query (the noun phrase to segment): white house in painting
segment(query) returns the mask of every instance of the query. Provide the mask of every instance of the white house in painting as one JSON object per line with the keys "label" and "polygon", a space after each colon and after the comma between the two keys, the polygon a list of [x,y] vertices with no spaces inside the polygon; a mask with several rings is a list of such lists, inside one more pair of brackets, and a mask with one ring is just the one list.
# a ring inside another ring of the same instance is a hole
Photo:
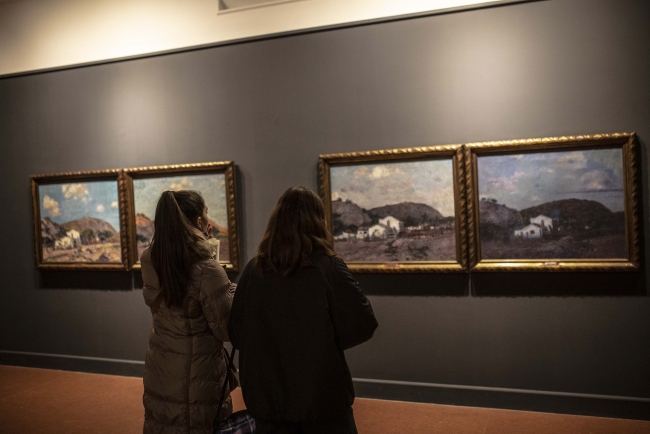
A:
{"label": "white house in painting", "polygon": [[515,236],[523,238],[542,238],[542,226],[535,224],[530,224],[523,228],[514,231]]}
{"label": "white house in painting", "polygon": [[523,228],[514,231],[515,236],[523,238],[541,238],[546,234],[551,232],[553,228],[553,222],[551,218],[543,215],[538,216],[530,219],[530,224]]}
{"label": "white house in painting", "polygon": [[62,249],[69,249],[73,248],[73,241],[71,237],[67,236],[66,236],[59,239],[55,240],[55,249],[59,250]]}
{"label": "white house in painting", "polygon": [[362,226],[358,228],[356,236],[359,239],[367,239],[369,236],[369,228],[366,226]]}
{"label": "white house in painting", "polygon": [[368,231],[371,238],[382,238],[382,239],[386,238],[386,232],[387,226],[382,224],[376,224],[372,226],[371,226]]}
{"label": "white house in painting", "polygon": [[379,219],[379,223],[388,227],[394,229],[398,232],[402,232],[404,229],[404,224],[398,219],[392,216],[387,216],[387,217]]}
{"label": "white house in painting", "polygon": [[355,238],[355,234],[353,233],[343,232],[343,233],[333,236],[334,240],[344,240],[346,241],[350,239],[351,238]]}
{"label": "white house in painting", "polygon": [[393,239],[397,238],[398,231],[394,228],[380,223],[372,226],[368,229],[369,234],[370,238],[389,239]]}
{"label": "white house in painting", "polygon": [[553,227],[553,221],[550,217],[543,215],[538,215],[538,216],[530,219],[530,223],[539,225],[543,228],[548,232],[552,231]]}
{"label": "white house in painting", "polygon": [[67,237],[69,237],[72,241],[72,245],[73,247],[77,247],[81,245],[81,241],[80,234],[77,230],[71,229],[72,230],[66,232]]}

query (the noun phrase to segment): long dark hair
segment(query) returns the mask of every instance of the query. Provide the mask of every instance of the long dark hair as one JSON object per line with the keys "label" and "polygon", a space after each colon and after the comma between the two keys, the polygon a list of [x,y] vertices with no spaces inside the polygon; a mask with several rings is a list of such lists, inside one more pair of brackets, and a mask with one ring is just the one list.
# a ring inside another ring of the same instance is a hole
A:
{"label": "long dark hair", "polygon": [[295,186],[287,190],[280,198],[268,221],[266,231],[258,248],[255,266],[257,272],[261,274],[267,271],[272,271],[287,276],[301,267],[309,264],[309,256],[314,249],[322,249],[326,255],[336,256],[331,240],[330,234],[326,224],[324,208],[321,199],[310,189],[300,186]]}
{"label": "long dark hair", "polygon": [[194,191],[183,190],[181,191],[167,191],[163,192],[157,204],[154,222],[154,233],[150,252],[153,266],[157,274],[162,290],[164,300],[168,306],[182,307],[191,274],[191,265],[202,257],[209,256],[209,252],[202,247],[198,243],[202,238],[199,231],[193,224],[202,214],[206,204],[200,194]]}

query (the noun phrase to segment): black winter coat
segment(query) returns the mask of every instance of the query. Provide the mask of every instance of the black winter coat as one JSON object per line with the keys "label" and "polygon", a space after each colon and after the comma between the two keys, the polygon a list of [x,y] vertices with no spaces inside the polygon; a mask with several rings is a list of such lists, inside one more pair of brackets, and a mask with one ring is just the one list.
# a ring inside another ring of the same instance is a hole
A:
{"label": "black winter coat", "polygon": [[254,259],[249,262],[240,279],[233,303],[229,321],[229,336],[234,347],[239,349],[240,379],[244,400],[251,415],[261,420],[306,421],[327,420],[343,416],[350,408],[354,400],[353,384],[343,351],[369,340],[378,326],[372,308],[342,259],[317,253],[311,257],[312,266],[305,266],[287,278],[269,272],[261,276],[254,271]]}

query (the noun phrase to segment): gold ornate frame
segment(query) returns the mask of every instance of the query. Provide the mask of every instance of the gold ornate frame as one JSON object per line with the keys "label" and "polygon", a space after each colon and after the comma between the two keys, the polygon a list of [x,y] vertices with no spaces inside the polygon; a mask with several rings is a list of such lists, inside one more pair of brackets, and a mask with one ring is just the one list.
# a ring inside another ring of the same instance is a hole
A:
{"label": "gold ornate frame", "polygon": [[220,261],[228,271],[239,271],[240,260],[239,255],[239,244],[237,210],[237,198],[235,176],[235,165],[232,161],[156,166],[123,169],[127,195],[126,210],[129,230],[128,235],[128,241],[130,254],[129,263],[132,269],[140,269],[137,254],[134,195],[133,188],[133,180],[140,178],[153,178],[162,176],[170,176],[221,173],[225,173],[229,250],[229,261]]}
{"label": "gold ornate frame", "polygon": [[[129,267],[129,259],[127,225],[126,215],[124,211],[127,200],[124,176],[121,170],[117,169],[105,170],[36,175],[30,176],[34,224],[35,260],[37,269],[57,271],[66,270],[111,271],[127,271]],[[72,262],[66,263],[62,262],[56,263],[43,262],[40,220],[40,204],[38,187],[43,184],[53,184],[78,181],[111,181],[116,181],[118,189],[118,194],[120,222],[120,239],[122,263],[94,263]]]}
{"label": "gold ornate frame", "polygon": [[[470,269],[474,271],[549,271],[553,272],[564,271],[637,271],[640,265],[641,237],[639,206],[639,170],[638,145],[636,133],[605,134],[555,137],[475,143],[466,144],[465,150],[466,182]],[[622,148],[625,210],[625,233],[628,258],[582,259],[569,260],[565,259],[534,259],[528,260],[482,259],[481,254],[481,245],[479,223],[478,156],[515,153],[532,153],[536,151],[556,151],[595,149],[601,148]]]}
{"label": "gold ornate frame", "polygon": [[351,262],[347,264],[352,271],[367,273],[417,273],[432,272],[443,273],[467,271],[466,214],[466,201],[464,176],[465,168],[463,161],[462,145],[454,144],[435,146],[395,149],[320,155],[319,162],[319,175],[320,193],[324,203],[330,234],[332,230],[331,209],[331,190],[330,167],[336,165],[358,164],[364,162],[374,162],[408,160],[439,159],[451,159],[453,168],[455,208],[456,261],[416,261],[383,263],[371,262]]}

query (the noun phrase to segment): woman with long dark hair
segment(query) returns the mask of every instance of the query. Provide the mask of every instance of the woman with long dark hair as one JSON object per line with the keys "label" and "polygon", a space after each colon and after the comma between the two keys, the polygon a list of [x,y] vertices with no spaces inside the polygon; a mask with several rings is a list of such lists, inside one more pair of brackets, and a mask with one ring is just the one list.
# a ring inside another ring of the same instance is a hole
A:
{"label": "woman with long dark hair", "polygon": [[[141,267],[144,284],[143,293],[145,301],[153,313],[153,321],[145,363],[143,404],[145,409],[144,433],[173,433],[212,434],[222,385],[226,374],[227,363],[222,343],[229,340],[227,329],[228,319],[236,286],[230,282],[223,268],[216,260],[208,241],[210,229],[204,199],[195,191],[164,191],[159,199],[156,210],[152,245],[141,254]],[[233,411],[230,396],[224,404],[221,417],[225,418]]]}
{"label": "woman with long dark hair", "polygon": [[357,432],[351,406],[354,400],[354,388],[343,351],[371,339],[377,325],[370,303],[363,294],[343,260],[336,256],[327,227],[322,201],[315,193],[305,187],[292,187],[283,194],[271,215],[256,256],[249,262],[240,279],[229,322],[229,333],[233,346],[239,349],[240,377],[243,396],[250,414],[255,418],[258,433],[302,433],[352,434]]}

